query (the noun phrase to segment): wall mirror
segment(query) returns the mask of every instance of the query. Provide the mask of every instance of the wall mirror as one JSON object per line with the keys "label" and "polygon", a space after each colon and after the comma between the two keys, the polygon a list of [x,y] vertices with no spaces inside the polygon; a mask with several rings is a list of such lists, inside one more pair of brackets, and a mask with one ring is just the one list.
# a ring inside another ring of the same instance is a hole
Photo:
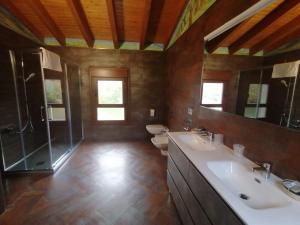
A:
{"label": "wall mirror", "polygon": [[201,106],[209,108],[213,110],[217,110],[236,114],[247,118],[259,120],[275,124],[284,127],[286,127],[300,131],[300,97],[299,62],[288,63],[240,71],[236,74],[231,71],[224,71],[204,70],[202,77],[201,88]]}

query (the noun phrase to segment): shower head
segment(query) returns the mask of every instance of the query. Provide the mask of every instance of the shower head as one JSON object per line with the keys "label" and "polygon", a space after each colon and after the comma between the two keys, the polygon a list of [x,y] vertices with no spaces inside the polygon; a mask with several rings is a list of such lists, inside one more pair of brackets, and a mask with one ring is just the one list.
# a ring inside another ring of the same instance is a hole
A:
{"label": "shower head", "polygon": [[280,84],[283,84],[287,89],[288,87],[288,85],[286,81],[284,80],[279,81],[282,83]]}
{"label": "shower head", "polygon": [[36,75],[35,73],[31,73],[25,80],[25,82],[27,82]]}

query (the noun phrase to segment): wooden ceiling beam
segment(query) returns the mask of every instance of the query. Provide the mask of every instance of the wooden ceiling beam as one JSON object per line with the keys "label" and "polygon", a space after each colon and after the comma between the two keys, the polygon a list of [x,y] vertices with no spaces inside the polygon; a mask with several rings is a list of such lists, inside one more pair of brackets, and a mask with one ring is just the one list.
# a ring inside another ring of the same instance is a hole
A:
{"label": "wooden ceiling beam", "polygon": [[243,45],[253,38],[254,37],[259,33],[263,31],[265,28],[269,26],[284,15],[298,4],[299,4],[299,0],[290,0],[284,2],[267,16],[261,21],[257,24],[240,38],[230,46],[229,45],[229,50],[231,54],[233,54],[243,47]]}
{"label": "wooden ceiling beam", "polygon": [[143,50],[145,47],[146,37],[147,35],[149,22],[151,11],[152,0],[145,0],[145,4],[143,18],[142,26],[141,30],[140,43],[140,50]]}
{"label": "wooden ceiling beam", "polygon": [[109,20],[111,27],[112,37],[115,50],[119,48],[119,44],[118,33],[116,19],[115,8],[113,0],[106,0],[107,8],[108,12]]}
{"label": "wooden ceiling beam", "polygon": [[93,48],[95,39],[93,34],[91,30],[85,13],[82,6],[81,2],[78,0],[67,0],[68,4],[75,19],[84,38],[88,46],[88,47]]}
{"label": "wooden ceiling beam", "polygon": [[226,40],[233,32],[233,31],[237,28],[233,27],[222,34],[218,36],[210,41],[206,42],[205,47],[208,53],[210,54],[212,53],[220,47],[227,47],[222,45]]}
{"label": "wooden ceiling beam", "polygon": [[206,50],[210,53],[214,52],[217,48],[222,47],[226,47],[237,40],[240,36],[244,35],[246,32],[257,24],[262,20],[276,8],[285,1],[283,0],[276,0],[276,1],[270,4],[264,8],[262,9],[257,13],[229,30],[210,41],[206,43]]}
{"label": "wooden ceiling beam", "polygon": [[277,31],[273,33],[263,40],[251,48],[251,54],[254,54],[262,50],[267,49],[271,46],[275,45],[276,47],[276,42],[281,43],[281,40],[285,40],[289,41],[290,37],[293,37],[294,32],[298,32],[296,31],[300,30],[300,25],[299,20],[300,22],[300,16],[297,16],[297,17],[282,27],[277,30]]}
{"label": "wooden ceiling beam", "polygon": [[164,50],[166,50],[169,45],[173,35],[176,30],[177,27],[180,21],[182,14],[183,14],[186,7],[189,2],[188,0],[185,0],[181,10],[180,10],[176,16],[175,22],[171,29],[171,33],[168,36],[165,42],[164,43]]}
{"label": "wooden ceiling beam", "polygon": [[1,0],[0,2],[7,7],[7,8],[14,16],[20,20],[20,22],[24,24],[32,33],[34,35],[42,42],[44,37],[43,35],[30,20],[28,20],[26,16],[21,12],[14,3],[14,1],[8,0]]}
{"label": "wooden ceiling beam", "polygon": [[268,53],[280,47],[289,42],[300,38],[300,28],[298,25],[297,29],[293,29],[293,31],[292,32],[288,32],[288,34],[284,35],[270,43],[264,48],[264,52]]}
{"label": "wooden ceiling beam", "polygon": [[65,46],[65,42],[66,42],[64,34],[62,32],[56,24],[54,20],[52,19],[50,15],[46,9],[39,0],[28,0],[28,3],[34,12],[45,26],[47,27],[52,34],[57,40],[60,44],[60,45]]}

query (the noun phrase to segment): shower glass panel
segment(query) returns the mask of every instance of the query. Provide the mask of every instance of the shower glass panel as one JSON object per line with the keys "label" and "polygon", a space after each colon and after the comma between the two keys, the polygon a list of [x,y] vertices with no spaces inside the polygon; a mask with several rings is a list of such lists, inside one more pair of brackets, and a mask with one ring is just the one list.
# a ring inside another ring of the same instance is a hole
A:
{"label": "shower glass panel", "polygon": [[72,147],[74,147],[79,144],[83,137],[82,126],[81,104],[80,97],[80,86],[79,67],[76,65],[72,65],[68,64],[67,67],[68,82],[69,90],[71,114],[72,135]]}
{"label": "shower glass panel", "polygon": [[50,131],[51,146],[51,150],[53,166],[68,153],[70,152],[71,148],[70,122],[69,115],[69,109],[68,92],[66,72],[65,70],[62,72],[53,71],[53,70],[44,69],[44,74],[45,80],[44,80],[46,96],[47,105],[47,109]]}
{"label": "shower glass panel", "polygon": [[41,52],[38,48],[30,50],[14,51],[0,50],[0,148],[1,152],[0,169],[5,171],[14,172],[37,171],[45,170],[52,171],[56,169],[71,153],[74,148],[81,142],[83,137],[80,95],[80,84],[79,69],[77,65],[66,64],[62,61],[62,72],[41,68]]}
{"label": "shower glass panel", "polygon": [[17,73],[17,85],[19,92],[19,96],[21,115],[22,130],[26,158],[27,170],[32,170],[51,169],[47,131],[47,125],[44,116],[45,105],[44,101],[43,86],[41,72],[39,53],[29,51],[27,52],[15,52]]}
{"label": "shower glass panel", "polygon": [[260,70],[252,70],[248,71],[243,71],[240,73],[238,93],[237,100],[237,104],[236,113],[245,117],[250,118],[254,118],[261,119],[265,117],[264,112],[264,108],[262,105],[260,108],[261,102],[261,83],[262,71]]}
{"label": "shower glass panel", "polygon": [[15,164],[23,159],[23,155],[21,139],[20,140],[21,135],[17,132],[19,129],[19,124],[16,94],[14,86],[14,80],[11,61],[9,51],[5,50],[0,50],[0,114],[1,117],[0,122],[0,147],[2,158],[3,159],[0,164],[3,169],[10,168]]}
{"label": "shower glass panel", "polygon": [[[7,85],[4,84],[2,90],[11,102],[11,110],[13,110],[10,116],[15,117],[4,121],[13,124],[4,130],[4,132],[1,132],[2,156],[4,167],[3,169],[7,171],[19,171],[42,170],[52,170],[49,149],[47,131],[47,124],[44,119],[45,109],[45,105],[43,96],[43,82],[40,64],[39,54],[37,52],[29,51],[18,51],[14,52],[10,51],[10,61],[11,71],[4,76],[7,78]],[[9,102],[4,102],[2,107],[4,111],[9,110]],[[1,112],[1,116],[4,117],[10,113],[5,114]],[[16,139],[11,142],[9,141],[14,137]],[[1,62],[1,68],[6,68],[2,66],[4,62]],[[14,91],[14,95],[11,95],[12,91]],[[8,143],[14,143],[10,146]]]}

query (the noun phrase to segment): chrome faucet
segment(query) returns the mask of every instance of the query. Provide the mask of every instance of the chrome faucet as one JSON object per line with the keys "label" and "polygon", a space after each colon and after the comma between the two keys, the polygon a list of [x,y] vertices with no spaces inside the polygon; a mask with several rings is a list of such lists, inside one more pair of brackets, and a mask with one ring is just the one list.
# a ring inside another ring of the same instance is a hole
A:
{"label": "chrome faucet", "polygon": [[186,131],[190,131],[191,130],[192,120],[190,119],[185,119],[184,122],[185,126],[182,128]]}
{"label": "chrome faucet", "polygon": [[266,180],[270,178],[271,173],[272,169],[272,167],[271,163],[268,163],[265,162],[261,163],[256,163],[258,166],[252,168],[252,170],[253,172],[258,171],[264,171],[266,174],[265,179],[266,177]]}

